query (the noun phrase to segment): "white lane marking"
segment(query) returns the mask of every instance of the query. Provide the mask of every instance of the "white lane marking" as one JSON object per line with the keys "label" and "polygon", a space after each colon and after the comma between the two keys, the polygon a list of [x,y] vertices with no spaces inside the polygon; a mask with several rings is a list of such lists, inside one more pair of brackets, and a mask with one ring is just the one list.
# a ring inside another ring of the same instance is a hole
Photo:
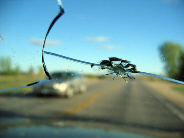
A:
{"label": "white lane marking", "polygon": [[176,108],[176,107],[169,103],[164,100],[164,98],[154,93],[152,93],[156,99],[157,99],[162,103],[163,103],[165,107],[169,109],[169,110],[183,121],[184,121],[184,114],[177,109]]}
{"label": "white lane marking", "polygon": [[169,110],[170,110],[176,115],[183,121],[184,121],[184,114],[182,113],[171,104],[166,102],[165,105]]}

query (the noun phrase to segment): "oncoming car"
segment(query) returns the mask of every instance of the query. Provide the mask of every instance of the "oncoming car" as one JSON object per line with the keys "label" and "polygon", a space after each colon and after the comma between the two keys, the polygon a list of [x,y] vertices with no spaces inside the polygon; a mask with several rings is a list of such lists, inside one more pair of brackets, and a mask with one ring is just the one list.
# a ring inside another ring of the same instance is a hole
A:
{"label": "oncoming car", "polygon": [[75,72],[55,72],[51,74],[52,78],[54,78],[47,83],[46,83],[39,85],[34,86],[33,91],[38,95],[53,95],[64,96],[68,97],[68,98],[73,96],[75,92],[76,93],[84,93],[86,90],[86,86],[84,78],[79,74]]}

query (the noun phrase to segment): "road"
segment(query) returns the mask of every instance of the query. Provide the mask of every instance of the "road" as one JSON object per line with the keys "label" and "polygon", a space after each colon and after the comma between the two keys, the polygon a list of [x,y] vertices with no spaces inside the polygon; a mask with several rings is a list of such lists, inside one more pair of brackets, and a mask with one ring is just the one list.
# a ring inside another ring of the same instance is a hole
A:
{"label": "road", "polygon": [[107,129],[112,129],[151,136],[162,137],[184,137],[184,118],[183,120],[184,111],[178,107],[173,103],[169,101],[163,97],[156,91],[147,86],[142,82],[138,80],[129,81],[129,83],[125,83],[122,79],[118,79],[114,80],[103,80],[91,83],[89,83],[87,88],[87,92],[83,94],[78,94],[73,97],[69,99],[58,97],[38,97],[33,94],[0,96],[0,117],[1,127],[6,124],[11,122],[11,120],[19,118],[25,118],[35,122],[37,121],[41,121],[49,123],[61,123],[65,122],[70,123],[74,123],[75,125],[95,127],[101,127]]}

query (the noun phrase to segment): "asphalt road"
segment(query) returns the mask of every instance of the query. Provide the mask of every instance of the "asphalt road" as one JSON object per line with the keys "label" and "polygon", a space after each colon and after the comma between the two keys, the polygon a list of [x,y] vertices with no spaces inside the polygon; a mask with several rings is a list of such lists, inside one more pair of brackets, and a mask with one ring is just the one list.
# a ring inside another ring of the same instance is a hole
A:
{"label": "asphalt road", "polygon": [[[86,93],[82,94],[78,94],[73,97],[69,99],[58,97],[38,97],[33,93],[18,95],[9,95],[0,97],[0,124],[1,128],[5,125],[12,122],[16,123],[20,122],[20,119],[28,119],[34,122],[39,122],[56,123],[57,125],[61,125],[64,123],[72,123],[76,125],[89,127],[101,127],[107,129],[112,129],[151,136],[166,137],[184,137],[184,111],[160,95],[154,90],[150,88],[138,80],[129,81],[129,84],[125,83],[122,79],[117,79],[115,80],[102,80],[88,85]],[[13,121],[17,119],[19,121]]]}

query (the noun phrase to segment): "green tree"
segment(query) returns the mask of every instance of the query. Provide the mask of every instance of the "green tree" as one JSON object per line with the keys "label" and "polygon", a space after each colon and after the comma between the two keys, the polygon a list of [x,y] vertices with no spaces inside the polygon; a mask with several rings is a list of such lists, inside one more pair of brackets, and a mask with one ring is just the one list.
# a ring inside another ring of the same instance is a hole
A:
{"label": "green tree", "polygon": [[0,70],[1,74],[4,74],[6,69],[6,63],[5,58],[1,57],[0,60]]}
{"label": "green tree", "polygon": [[42,66],[38,66],[38,72],[39,74],[43,74],[44,72],[44,71]]}
{"label": "green tree", "polygon": [[6,75],[11,75],[12,74],[11,65],[11,60],[8,56],[5,60],[6,61],[5,68],[6,71],[5,72]]}
{"label": "green tree", "polygon": [[19,65],[16,65],[14,72],[15,76],[16,75],[21,73]]}
{"label": "green tree", "polygon": [[0,74],[9,75],[13,75],[20,74],[21,73],[19,65],[16,65],[15,69],[12,69],[12,65],[11,58],[9,57],[1,57],[0,60]]}
{"label": "green tree", "polygon": [[180,61],[179,74],[178,73],[179,78],[177,79],[184,81],[184,51],[183,51],[180,57]]}
{"label": "green tree", "polygon": [[29,74],[33,74],[34,72],[34,70],[32,66],[30,66],[28,72]]}
{"label": "green tree", "polygon": [[160,47],[160,52],[162,60],[165,64],[165,69],[167,73],[168,76],[172,78],[176,78],[179,73],[180,69],[179,70],[180,66],[180,55],[182,54],[182,50],[183,50],[181,45],[176,43],[168,42],[164,42]]}

